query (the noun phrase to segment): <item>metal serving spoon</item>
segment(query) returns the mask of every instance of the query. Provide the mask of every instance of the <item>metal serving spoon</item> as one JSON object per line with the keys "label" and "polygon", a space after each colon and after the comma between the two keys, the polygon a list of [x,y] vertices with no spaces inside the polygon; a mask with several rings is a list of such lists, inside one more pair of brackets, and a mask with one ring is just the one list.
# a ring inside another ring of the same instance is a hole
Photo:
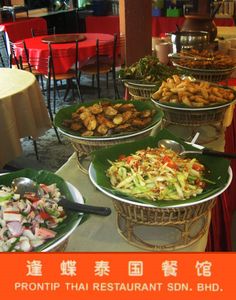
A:
{"label": "metal serving spoon", "polygon": [[203,154],[220,157],[236,159],[236,153],[229,153],[217,151],[206,148],[201,149],[197,150],[185,150],[184,146],[181,144],[173,140],[165,139],[163,139],[158,141],[158,146],[161,146],[172,150],[180,155],[191,154]]}
{"label": "metal serving spoon", "polygon": [[[66,197],[61,197],[58,203],[61,206],[65,209],[71,210],[79,212],[88,213],[104,216],[107,216],[111,214],[111,209],[108,207],[93,206],[70,201],[65,198]],[[23,197],[25,193],[30,192],[35,193],[38,197],[42,197],[44,193],[42,189],[37,183],[30,179],[26,177],[17,177],[19,178],[15,178],[12,182],[12,186],[14,190],[15,193],[20,194],[21,197]]]}

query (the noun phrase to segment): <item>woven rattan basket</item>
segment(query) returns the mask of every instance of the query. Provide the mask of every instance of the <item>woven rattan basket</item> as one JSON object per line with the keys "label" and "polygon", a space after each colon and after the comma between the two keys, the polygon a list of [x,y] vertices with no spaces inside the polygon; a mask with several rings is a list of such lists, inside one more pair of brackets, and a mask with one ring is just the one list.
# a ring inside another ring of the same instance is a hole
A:
{"label": "woven rattan basket", "polygon": [[164,118],[167,122],[180,125],[183,126],[196,126],[209,125],[223,122],[225,113],[228,107],[228,105],[223,106],[221,107],[217,107],[210,109],[176,109],[175,107],[171,107],[163,104],[159,102],[156,102],[156,105],[162,109],[164,114]]}
{"label": "woven rattan basket", "polygon": [[179,70],[184,71],[188,74],[199,80],[209,81],[210,82],[219,82],[227,80],[235,70],[235,67],[226,69],[195,69],[182,66],[174,62],[173,61],[173,65],[177,67]]}
{"label": "woven rattan basket", "polygon": [[[215,203],[215,199],[210,200],[202,203],[188,206],[168,208],[148,207],[130,204],[125,202],[113,200],[113,204],[117,213],[117,223],[118,231],[129,243],[146,250],[157,251],[172,251],[184,248],[190,246],[201,239],[207,232],[209,227],[211,211]],[[137,230],[140,226],[157,227],[164,229],[173,229],[175,233],[175,241],[162,243],[160,242],[160,238],[158,235],[155,241],[150,242],[147,238],[139,235]],[[193,227],[197,228],[193,233]]]}
{"label": "woven rattan basket", "polygon": [[150,100],[152,94],[158,89],[156,85],[152,84],[146,84],[136,83],[127,81],[123,81],[125,86],[128,90],[129,94],[133,100]]}
{"label": "woven rattan basket", "polygon": [[63,131],[59,128],[58,128],[61,133],[70,141],[77,155],[79,168],[84,172],[87,173],[87,169],[83,166],[83,161],[85,158],[89,158],[91,153],[96,150],[101,148],[105,148],[118,144],[126,143],[139,140],[145,138],[143,137],[149,136],[153,133],[160,128],[162,120],[160,120],[152,126],[149,127],[134,134],[127,135],[114,137],[112,138],[81,138],[77,136],[73,136]]}

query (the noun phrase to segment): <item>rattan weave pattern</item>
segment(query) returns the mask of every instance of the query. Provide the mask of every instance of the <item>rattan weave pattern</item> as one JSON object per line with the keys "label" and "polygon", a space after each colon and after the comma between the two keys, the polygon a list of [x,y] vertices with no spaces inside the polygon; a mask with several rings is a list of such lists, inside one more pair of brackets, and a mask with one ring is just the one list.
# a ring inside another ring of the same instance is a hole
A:
{"label": "rattan weave pattern", "polygon": [[126,81],[124,83],[125,86],[128,90],[129,94],[133,100],[150,100],[151,97],[154,92],[158,89],[155,85],[151,84],[150,85],[146,84],[141,84],[139,85],[135,83],[136,84]]}
{"label": "rattan weave pattern", "polygon": [[[137,205],[129,204],[125,202],[113,200],[113,204],[117,213],[117,221],[118,231],[122,237],[132,244],[146,250],[159,251],[165,250],[172,251],[184,248],[189,246],[201,239],[208,229],[209,223],[209,218],[211,210],[215,204],[215,199],[197,204],[188,206],[171,208],[145,207]],[[138,235],[136,232],[137,227],[141,226],[145,226],[173,228],[179,232],[179,238],[174,242],[162,244],[158,242],[158,235],[155,243],[151,243]],[[191,231],[192,227],[199,222],[202,224],[196,233],[192,235]]]}

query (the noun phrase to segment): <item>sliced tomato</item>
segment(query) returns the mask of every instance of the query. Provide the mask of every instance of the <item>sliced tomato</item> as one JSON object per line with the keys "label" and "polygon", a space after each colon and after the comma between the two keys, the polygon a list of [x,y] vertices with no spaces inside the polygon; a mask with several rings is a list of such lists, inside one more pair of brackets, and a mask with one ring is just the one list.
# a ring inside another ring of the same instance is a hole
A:
{"label": "sliced tomato", "polygon": [[200,187],[203,188],[206,186],[206,183],[198,179],[197,179],[195,183]]}
{"label": "sliced tomato", "polygon": [[134,159],[132,156],[127,156],[129,157],[125,157],[127,158],[125,159],[128,164]]}
{"label": "sliced tomato", "polygon": [[163,160],[164,163],[167,163],[171,161],[171,158],[169,156],[165,155],[162,160]]}
{"label": "sliced tomato", "polygon": [[50,191],[50,190],[47,185],[43,184],[40,184],[40,186],[43,190],[45,193],[49,193]]}
{"label": "sliced tomato", "polygon": [[177,169],[178,167],[176,163],[168,156],[167,155],[163,157],[163,163],[167,163],[167,166],[173,169]]}
{"label": "sliced tomato", "polygon": [[43,211],[41,211],[39,215],[40,215],[40,217],[44,220],[52,219],[52,218],[47,212]]}
{"label": "sliced tomato", "polygon": [[194,170],[199,171],[203,171],[205,169],[204,166],[198,163],[194,163],[192,167]]}
{"label": "sliced tomato", "polygon": [[24,197],[32,202],[36,202],[40,200],[40,198],[34,193],[26,193],[25,192]]}
{"label": "sliced tomato", "polygon": [[118,159],[121,160],[123,160],[127,157],[123,154],[121,154]]}

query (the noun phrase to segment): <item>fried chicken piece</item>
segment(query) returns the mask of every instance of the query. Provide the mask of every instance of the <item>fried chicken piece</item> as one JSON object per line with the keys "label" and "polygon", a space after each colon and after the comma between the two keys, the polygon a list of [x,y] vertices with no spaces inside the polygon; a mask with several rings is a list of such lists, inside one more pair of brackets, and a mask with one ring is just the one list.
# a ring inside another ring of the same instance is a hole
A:
{"label": "fried chicken piece", "polygon": [[78,114],[79,114],[83,112],[83,111],[87,109],[85,106],[82,106],[80,107],[76,110],[77,115]]}
{"label": "fried chicken piece", "polygon": [[78,131],[83,127],[81,123],[73,122],[70,127],[70,129],[74,131]]}
{"label": "fried chicken piece", "polygon": [[72,120],[79,120],[80,118],[80,114],[79,114],[76,112],[72,113],[72,117],[71,115]]}
{"label": "fried chicken piece", "polygon": [[94,104],[88,108],[91,113],[95,115],[101,113],[103,110],[102,105],[99,103],[95,104]]}
{"label": "fried chicken piece", "polygon": [[141,118],[143,118],[150,117],[152,114],[151,110],[145,110],[140,113]]}
{"label": "fried chicken piece", "polygon": [[106,125],[102,124],[97,127],[97,132],[102,135],[106,135],[109,129]]}
{"label": "fried chicken piece", "polygon": [[113,117],[113,116],[117,115],[118,111],[111,106],[109,106],[105,108],[104,111],[105,116],[109,117]]}
{"label": "fried chicken piece", "polygon": [[131,124],[127,123],[126,124],[122,124],[118,126],[114,129],[114,132],[121,132],[130,131],[132,128]]}
{"label": "fried chicken piece", "polygon": [[117,114],[113,119],[113,123],[116,125],[122,124],[123,120],[123,118],[122,114]]}
{"label": "fried chicken piece", "polygon": [[130,103],[126,104],[124,104],[120,107],[119,107],[118,111],[119,109],[119,112],[124,112],[130,110],[134,108],[134,104]]}
{"label": "fried chicken piece", "polygon": [[101,104],[103,108],[104,108],[111,105],[110,101],[102,101]]}
{"label": "fried chicken piece", "polygon": [[66,127],[70,127],[73,122],[73,120],[63,120],[62,125]]}
{"label": "fried chicken piece", "polygon": [[90,131],[92,131],[96,129],[97,125],[97,121],[94,115],[90,115],[89,117],[84,120],[83,121],[84,126]]}
{"label": "fried chicken piece", "polygon": [[103,124],[109,128],[114,128],[115,126],[115,124],[111,121],[104,117],[104,116],[100,114],[98,115],[97,116],[97,121],[99,124]]}
{"label": "fried chicken piece", "polygon": [[86,131],[82,133],[81,136],[93,136],[94,134],[94,132],[92,131]]}
{"label": "fried chicken piece", "polygon": [[123,123],[127,122],[129,119],[133,117],[133,112],[129,110],[130,111],[124,111],[126,112],[122,113],[123,121]]}
{"label": "fried chicken piece", "polygon": [[83,112],[79,114],[81,115],[79,115],[81,120],[84,121],[86,119],[92,117],[90,116],[94,116],[88,111],[90,110],[86,110]]}
{"label": "fried chicken piece", "polygon": [[124,104],[120,103],[116,103],[118,104],[114,104],[113,107],[114,109],[119,110],[119,108]]}
{"label": "fried chicken piece", "polygon": [[153,119],[150,117],[148,118],[141,119],[139,118],[133,119],[131,123],[132,125],[140,128],[147,126],[151,121]]}

